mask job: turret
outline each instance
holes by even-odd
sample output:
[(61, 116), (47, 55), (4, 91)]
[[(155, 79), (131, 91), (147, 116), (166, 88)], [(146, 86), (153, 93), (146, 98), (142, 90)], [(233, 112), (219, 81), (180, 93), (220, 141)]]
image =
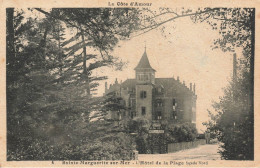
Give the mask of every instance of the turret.
[(137, 117), (140, 117), (145, 118), (149, 120), (152, 120), (152, 103), (153, 99), (152, 94), (155, 82), (155, 71), (151, 66), (148, 59), (147, 55), (146, 50), (145, 50), (138, 64), (135, 69), (136, 73), (136, 79), (137, 83), (135, 88), (136, 90), (136, 111)]
[(135, 69), (136, 73), (136, 77), (138, 85), (139, 84), (155, 84), (155, 71), (151, 66), (147, 56), (146, 50), (145, 50), (142, 57), (141, 58), (138, 64)]

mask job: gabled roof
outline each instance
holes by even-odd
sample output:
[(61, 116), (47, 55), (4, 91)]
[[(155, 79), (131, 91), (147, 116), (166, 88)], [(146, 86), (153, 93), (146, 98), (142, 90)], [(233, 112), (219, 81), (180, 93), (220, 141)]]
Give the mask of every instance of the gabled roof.
[(135, 70), (138, 69), (151, 69), (155, 71), (151, 66), (149, 60), (147, 56), (146, 50), (145, 49), (144, 53), (135, 69)]

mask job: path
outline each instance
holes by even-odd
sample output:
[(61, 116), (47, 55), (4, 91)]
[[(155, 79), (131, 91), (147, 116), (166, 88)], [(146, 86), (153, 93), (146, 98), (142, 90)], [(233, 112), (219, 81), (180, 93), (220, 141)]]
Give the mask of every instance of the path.
[(158, 160), (158, 159), (162, 160), (166, 160), (170, 161), (171, 160), (187, 160), (185, 159), (194, 160), (220, 160), (220, 155), (218, 152), (217, 154), (219, 145), (217, 144), (208, 144), (204, 145), (201, 145), (195, 148), (191, 149), (189, 149), (173, 153), (163, 154), (140, 154), (138, 155), (138, 159), (139, 161)]

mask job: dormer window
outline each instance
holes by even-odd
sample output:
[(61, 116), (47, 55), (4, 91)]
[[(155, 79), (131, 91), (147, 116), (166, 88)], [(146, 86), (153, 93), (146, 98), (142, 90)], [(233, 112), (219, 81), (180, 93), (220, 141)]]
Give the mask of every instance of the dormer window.
[(163, 92), (163, 88), (165, 88), (161, 85), (159, 85), (156, 89), (156, 90), (158, 94), (162, 94)]

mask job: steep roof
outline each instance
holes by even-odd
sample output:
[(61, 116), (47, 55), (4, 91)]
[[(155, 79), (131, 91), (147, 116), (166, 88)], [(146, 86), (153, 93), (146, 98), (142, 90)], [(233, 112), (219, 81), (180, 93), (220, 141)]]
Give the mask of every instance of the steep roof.
[(144, 53), (135, 69), (135, 70), (138, 69), (151, 69), (155, 71), (151, 66), (149, 60), (147, 56), (146, 50), (145, 49)]
[[(168, 94), (172, 94), (172, 92), (176, 92), (176, 88), (178, 91), (179, 89), (183, 91), (180, 91), (180, 93), (189, 92), (193, 92), (191, 91), (179, 81), (174, 79), (175, 78), (155, 78), (155, 87), (162, 86)], [(128, 79), (121, 84), (122, 88), (126, 88), (131, 89), (135, 88), (136, 83), (137, 83), (136, 79)]]
[(136, 83), (137, 83), (136, 79), (128, 79), (124, 81), (121, 85), (123, 88), (135, 88)]

